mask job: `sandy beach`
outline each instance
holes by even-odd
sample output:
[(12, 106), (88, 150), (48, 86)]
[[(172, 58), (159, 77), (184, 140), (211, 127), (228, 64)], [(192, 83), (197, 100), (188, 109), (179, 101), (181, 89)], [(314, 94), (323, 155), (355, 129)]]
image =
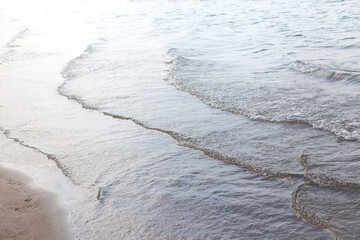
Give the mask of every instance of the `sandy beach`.
[(1, 167), (0, 168), (0, 220), (0, 239), (32, 239), (36, 240), (49, 239), (70, 239), (67, 225), (65, 215), (60, 209), (56, 203), (55, 196), (48, 192), (28, 186), (32, 179), (18, 172)]

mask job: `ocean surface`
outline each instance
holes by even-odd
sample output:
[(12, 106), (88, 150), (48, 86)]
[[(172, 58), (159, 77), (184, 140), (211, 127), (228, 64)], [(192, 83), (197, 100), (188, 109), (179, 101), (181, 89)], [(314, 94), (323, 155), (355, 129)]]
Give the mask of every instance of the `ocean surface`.
[(299, 0), (295, 1), (237, 0), (102, 0), (51, 0), (1, 0), (0, 9), (0, 163), (31, 173), (36, 184), (57, 194), (61, 206), (66, 210), (73, 235), (77, 239), (360, 239), (360, 2), (356, 0)]

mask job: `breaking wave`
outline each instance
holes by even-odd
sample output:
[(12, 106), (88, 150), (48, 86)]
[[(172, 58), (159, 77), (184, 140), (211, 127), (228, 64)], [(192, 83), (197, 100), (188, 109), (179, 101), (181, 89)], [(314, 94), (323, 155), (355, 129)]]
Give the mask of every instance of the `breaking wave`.
[[(221, 67), (217, 66), (215, 62), (202, 60), (190, 57), (186, 57), (177, 49), (170, 49), (168, 52), (164, 61), (168, 66), (164, 79), (168, 84), (172, 85), (178, 90), (189, 93), (211, 107), (236, 114), (239, 114), (253, 120), (277, 123), (304, 124), (316, 129), (327, 131), (332, 133), (341, 139), (352, 141), (360, 141), (360, 119), (354, 116), (353, 112), (359, 105), (357, 100), (358, 96), (350, 96), (345, 99), (339, 93), (339, 102), (334, 98), (330, 101), (331, 96), (323, 89), (312, 89), (311, 83), (306, 82), (299, 86), (295, 85), (290, 88), (283, 88), (280, 84), (273, 89), (270, 87), (264, 90), (262, 86), (257, 87), (252, 80), (247, 82), (242, 75), (232, 76), (222, 75), (214, 72), (222, 72)], [(360, 80), (360, 76), (357, 72), (343, 71), (332, 71), (312, 65), (304, 63), (300, 61), (296, 61), (291, 67), (300, 72), (320, 75), (334, 81), (338, 81), (343, 80), (349, 82), (356, 82)], [(336, 111), (336, 109), (341, 109), (341, 111)], [(225, 78), (234, 78), (230, 80)]]
[(305, 74), (309, 74), (313, 75), (317, 77), (324, 78), (330, 81), (345, 81), (351, 83), (360, 83), (360, 72), (355, 71), (339, 70), (332, 69), (327, 67), (313, 64), (304, 62), (302, 61), (296, 60), (295, 62), (291, 64), (291, 69), (298, 72)]

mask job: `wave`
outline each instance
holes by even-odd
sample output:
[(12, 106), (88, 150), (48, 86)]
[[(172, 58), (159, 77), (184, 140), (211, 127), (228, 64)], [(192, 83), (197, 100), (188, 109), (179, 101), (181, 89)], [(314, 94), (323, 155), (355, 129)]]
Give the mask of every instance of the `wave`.
[(50, 160), (53, 161), (63, 174), (66, 177), (75, 185), (81, 185), (75, 181), (71, 176), (71, 174), (68, 168), (57, 158), (53, 155), (45, 152), (33, 146), (31, 146), (26, 143), (15, 137), (12, 137), (11, 134), (10, 130), (6, 130), (0, 127), (0, 131), (3, 133), (6, 138), (12, 140), (17, 143), (26, 148), (31, 149), (43, 155)]
[(322, 66), (304, 62), (299, 60), (297, 60), (291, 64), (290, 68), (295, 71), (305, 74), (309, 74), (313, 75), (317, 77), (324, 78), (331, 81), (346, 81), (352, 83), (360, 83), (360, 72), (355, 71), (343, 70), (337, 70)]
[(337, 159), (332, 159), (330, 163), (321, 162), (321, 164), (314, 161), (310, 161), (309, 157), (303, 154), (298, 160), (300, 164), (305, 170), (305, 178), (311, 182), (319, 186), (327, 188), (337, 189), (351, 191), (360, 191), (360, 180), (357, 173), (359, 171), (354, 171), (354, 169), (359, 169), (358, 164), (360, 161), (360, 157), (345, 157), (340, 161)]
[(306, 208), (306, 201), (302, 200), (303, 193), (304, 189), (307, 185), (305, 184), (301, 184), (292, 194), (292, 207), (298, 214), (303, 220), (309, 224), (313, 225), (328, 232), (334, 237), (335, 235), (329, 228), (326, 219), (324, 219), (316, 215), (316, 212), (311, 211)]
[[(286, 89), (281, 94), (281, 86), (276, 86), (280, 89), (276, 89), (269, 99), (269, 89), (261, 90), (261, 86), (257, 88), (250, 81), (236, 88), (232, 88), (231, 85), (227, 86), (226, 81), (213, 81), (214, 78), (223, 78), (227, 77), (211, 72), (218, 71), (216, 64), (210, 61), (205, 61), (183, 56), (180, 50), (173, 48), (168, 50), (165, 62), (168, 66), (164, 81), (173, 86), (178, 90), (186, 92), (202, 101), (204, 103), (213, 108), (232, 113), (242, 115), (252, 120), (284, 124), (299, 124), (306, 125), (313, 128), (331, 132), (339, 138), (344, 140), (355, 141), (360, 141), (360, 120), (348, 119), (337, 112), (329, 119), (329, 113), (336, 107), (342, 110), (349, 108), (349, 103), (343, 102), (337, 105), (336, 102), (328, 102), (329, 96), (325, 96), (322, 104), (316, 93), (304, 103), (303, 98), (303, 94), (309, 94), (310, 91), (296, 92), (296, 86), (290, 89)], [(355, 72), (340, 72), (328, 71), (323, 68), (297, 61), (291, 66), (300, 72), (321, 74), (333, 80), (360, 81), (360, 76)], [(233, 76), (235, 82), (244, 77), (242, 76)], [(309, 83), (307, 83), (303, 88), (309, 87)], [(354, 109), (349, 109), (350, 114)], [(294, 98), (293, 102), (289, 97)], [(294, 91), (293, 95), (290, 91)]]
[[(95, 72), (99, 69), (106, 69), (110, 66), (108, 65), (96, 63), (90, 61), (89, 56), (96, 51), (92, 46), (92, 53), (87, 50), (85, 52), (69, 62), (63, 69), (62, 74), (65, 80), (58, 88), (58, 93), (70, 100), (75, 101), (85, 109), (97, 111), (104, 115), (115, 119), (131, 121), (138, 126), (151, 131), (155, 131), (167, 135), (178, 142), (182, 146), (186, 147), (193, 150), (201, 152), (208, 157), (222, 161), (228, 164), (231, 164), (247, 170), (257, 175), (264, 176), (271, 178), (281, 179), (292, 178), (302, 178), (304, 174), (295, 172), (282, 171), (273, 167), (265, 167), (262, 165), (263, 161), (256, 162), (253, 158), (244, 156), (243, 158), (235, 157), (207, 147), (202, 144), (201, 140), (182, 134), (178, 132), (159, 127), (157, 127), (133, 117), (103, 110), (101, 107), (89, 102), (71, 89), (71, 82), (75, 79), (83, 76), (91, 72)], [(80, 67), (82, 65), (87, 65), (84, 68)]]
[(51, 53), (32, 52), (28, 51), (21, 51), (17, 48), (21, 46), (21, 45), (17, 43), (19, 39), (22, 39), (29, 34), (30, 31), (29, 28), (25, 28), (19, 32), (6, 44), (6, 48), (4, 48), (8, 50), (1, 54), (0, 55), (0, 64), (8, 63), (12, 62), (21, 61), (37, 58), (46, 57), (52, 55)]
[(17, 40), (22, 38), (27, 34), (29, 30), (28, 28), (25, 28), (19, 32), (8, 42), (5, 45), (7, 49), (11, 49), (1, 54), (0, 57), (0, 64), (2, 64), (8, 62), (13, 61), (17, 59), (22, 59), (20, 58), (15, 56), (17, 55), (15, 50), (13, 49), (20, 46), (19, 44), (16, 44)]
[(359, 239), (360, 235), (359, 221), (360, 215), (360, 194), (357, 192), (347, 192), (339, 190), (331, 190), (322, 188), (316, 185), (308, 184), (301, 184), (292, 194), (292, 207), (304, 221), (331, 233), (332, 237), (335, 239)]
[(16, 34), (6, 45), (10, 48), (12, 48), (20, 46), (21, 45), (17, 44), (15, 43), (20, 39), (24, 38), (28, 33), (29, 32), (29, 28), (25, 27), (27, 28), (25, 28)]
[(23, 147), (30, 149), (44, 156), (49, 160), (55, 163), (56, 166), (67, 179), (74, 185), (87, 188), (89, 189), (93, 189), (97, 190), (96, 199), (101, 202), (102, 200), (102, 191), (103, 191), (102, 187), (93, 185), (88, 185), (88, 186), (81, 183), (80, 183), (74, 179), (70, 169), (64, 164), (61, 162), (61, 158), (58, 157), (53, 154), (48, 153), (34, 146), (32, 146), (28, 144), (16, 137), (13, 137), (10, 130), (5, 129), (1, 127), (0, 126), (0, 131), (6, 138), (7, 139), (11, 140)]
[[(360, 190), (360, 184), (353, 175), (354, 171), (351, 171), (342, 178), (335, 174), (332, 168), (325, 168), (327, 163), (321, 160), (313, 162), (324, 164), (321, 167), (311, 163), (304, 156), (300, 157), (299, 162), (303, 169), (296, 163), (296, 155), (292, 154), (287, 154), (286, 150), (276, 154), (286, 154), (283, 156), (275, 156), (271, 155), (270, 159), (265, 159), (270, 156), (244, 151), (241, 150), (237, 151), (238, 146), (227, 148), (223, 148), (227, 140), (236, 141), (241, 134), (236, 134), (232, 135), (227, 132), (217, 131), (211, 132), (212, 136), (206, 135), (193, 136), (191, 132), (184, 131), (164, 125), (160, 125), (155, 122), (149, 121), (145, 118), (143, 119), (132, 112), (118, 111), (110, 105), (110, 108), (105, 107), (98, 101), (93, 98), (88, 99), (81, 90), (81, 86), (75, 80), (80, 77), (79, 82), (86, 79), (84, 76), (89, 73), (93, 73), (102, 69), (107, 73), (108, 68), (114, 68), (114, 66), (109, 66), (107, 59), (103, 59), (101, 54), (94, 57), (93, 54), (98, 51), (91, 47), (93, 52), (87, 51), (69, 62), (63, 69), (62, 74), (64, 78), (64, 82), (58, 87), (58, 93), (63, 96), (78, 103), (85, 109), (94, 110), (106, 116), (121, 120), (130, 121), (139, 126), (145, 129), (165, 134), (177, 141), (180, 145), (196, 151), (200, 151), (207, 156), (242, 168), (261, 176), (278, 179), (305, 178), (314, 183), (324, 187), (351, 190)], [(302, 146), (293, 149), (300, 155), (305, 151), (317, 154), (318, 153), (334, 158), (339, 155), (337, 150), (345, 152), (358, 147), (357, 142), (348, 142), (342, 145), (336, 142), (336, 137), (332, 138), (328, 141), (329, 135), (314, 131), (298, 124), (300, 123), (310, 125), (307, 123), (288, 121), (293, 124), (286, 126), (277, 126), (271, 131), (282, 132), (277, 137), (291, 135), (300, 129), (305, 132), (305, 135), (300, 135)], [(189, 67), (197, 71), (199, 66), (193, 64), (193, 59), (186, 57), (179, 56), (168, 60), (167, 63), (171, 68), (176, 68), (179, 61), (189, 63)], [(344, 169), (352, 168), (351, 164), (336, 164), (337, 172), (342, 173)], [(204, 94), (203, 102), (213, 102), (213, 99), (209, 98)], [(100, 76), (91, 74), (95, 81), (100, 78), (104, 72), (99, 72)], [(254, 142), (254, 145), (248, 145), (250, 150), (260, 142)], [(268, 149), (275, 149), (276, 145), (271, 146), (264, 146)], [(212, 142), (217, 142), (225, 140), (224, 143), (214, 144)], [(178, 79), (174, 79), (174, 84), (178, 84)], [(220, 106), (221, 111), (228, 106)], [(228, 114), (224, 114), (228, 116), (236, 117), (236, 115)], [(194, 92), (193, 94), (198, 97), (198, 92)], [(175, 73), (167, 72), (167, 76)], [(190, 86), (188, 92), (194, 90)], [(312, 148), (313, 144), (316, 144), (317, 148)], [(283, 127), (290, 130), (282, 131)], [(179, 87), (188, 87), (185, 85), (179, 85)], [(317, 145), (318, 141), (325, 143)], [(285, 168), (281, 162), (287, 164)], [(232, 129), (228, 129), (224, 131), (232, 131)], [(223, 135), (229, 135), (227, 139)], [(326, 171), (320, 171), (323, 167)], [(281, 147), (287, 148), (284, 144)], [(346, 159), (351, 163), (351, 159)], [(183, 82), (188, 80), (186, 77)], [(289, 148), (293, 147), (291, 143)], [(218, 104), (222, 104), (220, 100)], [(120, 74), (116, 72), (113, 74)], [(296, 122), (298, 126), (294, 125)]]
[(284, 172), (277, 171), (275, 170), (249, 163), (246, 159), (241, 159), (229, 156), (225, 154), (206, 148), (200, 146), (195, 143), (197, 143), (196, 139), (183, 135), (173, 131), (150, 126), (139, 120), (131, 117), (112, 113), (100, 110), (99, 108), (86, 102), (86, 101), (79, 96), (67, 92), (66, 87), (67, 83), (63, 83), (58, 89), (58, 93), (63, 96), (70, 100), (76, 101), (78, 103), (85, 109), (98, 111), (104, 115), (117, 119), (130, 121), (139, 126), (145, 129), (165, 134), (169, 136), (178, 142), (180, 146), (186, 147), (190, 149), (202, 152), (205, 156), (225, 162), (225, 163), (240, 167), (253, 173), (260, 176), (264, 176), (270, 178), (281, 179), (302, 178), (303, 174), (298, 173)]

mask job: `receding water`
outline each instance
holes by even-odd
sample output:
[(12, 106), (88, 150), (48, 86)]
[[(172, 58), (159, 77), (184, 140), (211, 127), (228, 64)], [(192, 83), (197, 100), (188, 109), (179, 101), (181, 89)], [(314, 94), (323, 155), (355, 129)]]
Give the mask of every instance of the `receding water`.
[[(68, 207), (73, 234), (80, 239), (332, 239), (356, 239), (360, 237), (359, 208), (360, 172), (360, 66), (360, 33), (359, 1), (234, 1), (127, 1), (64, 1), (60, 2), (7, 0), (0, 3), (1, 34), (0, 63), (0, 124), (3, 134), (3, 161), (45, 169), (65, 178), (70, 186)], [(32, 154), (30, 160), (20, 161), (18, 155), (11, 155), (15, 144), (45, 159), (41, 165)], [(45, 163), (54, 165), (51, 169)]]

